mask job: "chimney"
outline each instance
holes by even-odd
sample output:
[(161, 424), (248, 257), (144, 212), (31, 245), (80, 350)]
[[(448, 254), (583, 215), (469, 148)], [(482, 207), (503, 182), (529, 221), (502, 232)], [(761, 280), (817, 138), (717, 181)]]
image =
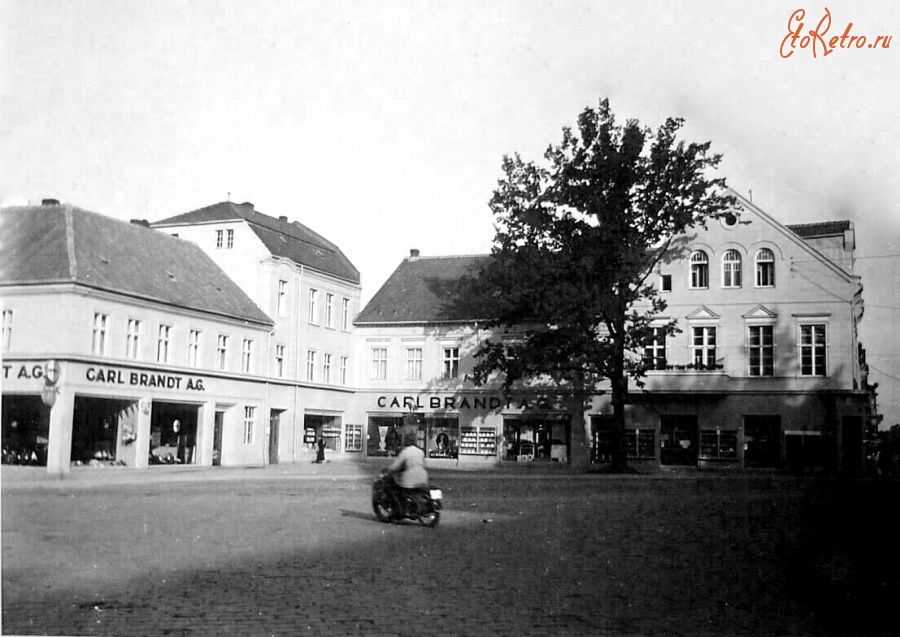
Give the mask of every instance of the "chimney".
[(288, 216), (283, 215), (279, 216), (279, 221), (284, 222), (286, 223), (287, 221), (287, 217)]
[(420, 250), (415, 248), (410, 250), (410, 257), (409, 255), (410, 260), (418, 259), (420, 255)]
[(60, 201), (58, 199), (50, 198), (46, 198), (42, 199), (42, 206), (56, 206), (60, 205)]
[(248, 208), (250, 211), (254, 211), (254, 204), (251, 202), (246, 201), (241, 204), (239, 204), (243, 207)]

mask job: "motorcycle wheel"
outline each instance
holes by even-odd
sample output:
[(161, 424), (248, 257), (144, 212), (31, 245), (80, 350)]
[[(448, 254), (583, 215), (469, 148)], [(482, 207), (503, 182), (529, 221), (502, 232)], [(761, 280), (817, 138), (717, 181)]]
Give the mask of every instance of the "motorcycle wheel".
[(390, 522), (393, 512), (385, 503), (384, 501), (373, 497), (372, 503), (374, 512), (379, 522)]
[(428, 527), (433, 528), (437, 526), (440, 520), (440, 511), (433, 509), (431, 511), (423, 515), (419, 515), (419, 522), (424, 526)]

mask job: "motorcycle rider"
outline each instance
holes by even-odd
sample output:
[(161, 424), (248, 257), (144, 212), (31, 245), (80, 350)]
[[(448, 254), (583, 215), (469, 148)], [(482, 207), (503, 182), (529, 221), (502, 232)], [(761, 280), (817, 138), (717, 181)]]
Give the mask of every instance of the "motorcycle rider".
[(388, 472), (400, 475), (396, 482), (398, 488), (394, 495), (400, 505), (406, 498), (408, 491), (420, 488), (428, 488), (428, 476), (424, 464), (425, 455), (423, 450), (416, 445), (416, 432), (404, 432), (402, 439), (403, 448), (388, 468)]

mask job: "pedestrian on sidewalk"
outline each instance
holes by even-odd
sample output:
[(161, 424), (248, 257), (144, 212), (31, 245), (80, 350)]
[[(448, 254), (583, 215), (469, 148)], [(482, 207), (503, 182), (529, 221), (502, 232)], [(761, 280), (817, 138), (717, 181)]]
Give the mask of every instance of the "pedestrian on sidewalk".
[(325, 460), (325, 445), (324, 438), (320, 436), (317, 442), (317, 450), (316, 463), (323, 463)]

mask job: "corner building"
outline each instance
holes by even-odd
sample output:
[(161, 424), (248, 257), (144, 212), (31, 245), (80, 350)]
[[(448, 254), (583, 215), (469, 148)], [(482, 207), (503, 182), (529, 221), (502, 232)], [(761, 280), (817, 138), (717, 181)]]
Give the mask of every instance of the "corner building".
[(145, 469), (150, 464), (242, 465), (263, 463), (269, 390), (265, 377), (265, 350), (274, 323), (197, 245), (133, 224), (46, 199), (42, 205), (0, 209), (0, 292), (2, 296), (2, 437), (4, 462), (45, 465), (51, 473), (66, 473), (74, 465), (121, 465)]
[(194, 243), (228, 275), (246, 295), (269, 315), (274, 324), (258, 346), (268, 389), (264, 455), (259, 460), (269, 463), (310, 461), (315, 455), (315, 441), (323, 437), (329, 454), (342, 454), (359, 449), (362, 442), (352, 434), (344, 436), (353, 392), (353, 318), (360, 310), (360, 273), (336, 245), (299, 222), (258, 212), (252, 203), (222, 202), (152, 223), (154, 230)]
[[(646, 344), (644, 355), (653, 362), (642, 389), (631, 383), (626, 410), (626, 447), (631, 465), (774, 469), (855, 474), (862, 470), (864, 437), (873, 420), (874, 389), (868, 384), (857, 327), (863, 313), (861, 280), (853, 272), (855, 237), (852, 223), (844, 221), (796, 226), (783, 225), (738, 194), (736, 213), (683, 237), (687, 247), (681, 258), (662, 264), (652, 276), (668, 306), (658, 325), (675, 320), (680, 332), (665, 338), (661, 332)], [(610, 459), (612, 410), (608, 386), (598, 386), (590, 409), (584, 415), (584, 431), (573, 431), (566, 412), (524, 389), (509, 400), (496, 387), (477, 387), (466, 378), (474, 366), (473, 353), (484, 339), (493, 336), (478, 325), (477, 317), (449, 316), (441, 287), (476, 268), (489, 255), (423, 258), (415, 250), (399, 266), (356, 320), (359, 356), (364, 362), (356, 407), (365, 414), (369, 456), (391, 453), (400, 426), (415, 424), (427, 456), (442, 462), (569, 462), (587, 447), (591, 461), (602, 464)]]

